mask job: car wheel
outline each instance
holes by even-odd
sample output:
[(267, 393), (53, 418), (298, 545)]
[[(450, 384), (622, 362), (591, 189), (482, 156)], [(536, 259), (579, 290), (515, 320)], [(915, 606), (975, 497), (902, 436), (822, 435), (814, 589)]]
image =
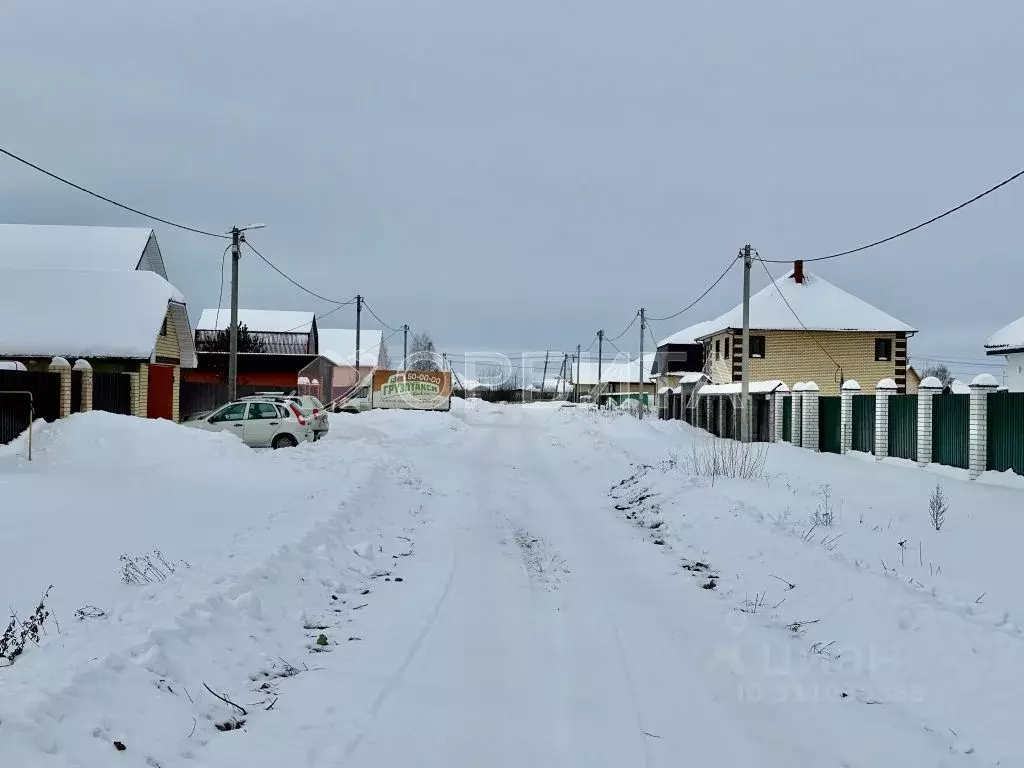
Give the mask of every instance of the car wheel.
[(276, 450), (276, 449), (288, 447), (294, 447), (298, 444), (294, 437), (288, 434), (282, 434), (275, 437), (272, 443), (272, 448)]

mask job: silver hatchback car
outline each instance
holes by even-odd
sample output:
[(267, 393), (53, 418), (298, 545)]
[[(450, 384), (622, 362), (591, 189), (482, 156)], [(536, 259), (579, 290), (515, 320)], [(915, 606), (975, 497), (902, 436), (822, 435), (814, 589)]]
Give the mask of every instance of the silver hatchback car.
[(267, 447), (275, 448), (294, 447), (301, 443), (313, 441), (313, 428), (310, 421), (295, 404), (250, 398), (242, 401), (232, 402), (206, 414), (200, 414), (184, 422), (183, 426), (212, 431), (228, 431), (236, 435), (247, 445), (254, 448)]

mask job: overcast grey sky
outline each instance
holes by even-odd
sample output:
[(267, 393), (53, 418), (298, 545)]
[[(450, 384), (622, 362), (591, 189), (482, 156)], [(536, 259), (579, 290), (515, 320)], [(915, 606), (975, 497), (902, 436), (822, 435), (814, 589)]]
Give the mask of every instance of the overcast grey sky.
[[(747, 240), (766, 258), (812, 257), (889, 234), (970, 196), (1024, 166), (1021, 137), (1024, 114), (1023, 4), (1020, 0), (694, 1), (526, 0), (342, 0), (281, 3), (262, 0), (178, 0), (174, 2), (3, 0), (0, 4), (0, 144), (93, 188), (171, 218), (217, 230), (258, 220), (269, 224), (252, 241), (284, 270), (327, 295), (344, 299), (360, 291), (387, 322), (429, 329), (442, 348), (544, 349), (586, 345), (601, 326), (616, 334), (642, 304), (656, 317), (677, 310), (702, 291)], [(821, 275), (922, 330), (910, 353), (977, 358), (989, 333), (1024, 313), (1020, 183), (927, 230), (879, 249), (817, 266)], [(142, 222), (6, 161), (0, 161), (0, 220), (45, 223), (133, 224)], [(156, 225), (172, 280), (187, 295), (192, 313), (217, 304), (221, 243)], [(254, 258), (245, 258), (242, 306), (325, 311), (330, 307), (297, 291)], [(735, 305), (740, 295), (740, 271), (692, 313), (653, 329), (658, 338)], [(333, 316), (351, 326), (348, 308)]]

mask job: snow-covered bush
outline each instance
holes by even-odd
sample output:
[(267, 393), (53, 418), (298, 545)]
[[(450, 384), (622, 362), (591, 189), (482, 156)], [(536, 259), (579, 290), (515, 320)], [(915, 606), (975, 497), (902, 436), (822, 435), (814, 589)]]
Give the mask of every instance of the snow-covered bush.
[(41, 596), (38, 604), (32, 614), (23, 621), (13, 612), (10, 621), (5, 630), (0, 636), (0, 659), (4, 662), (3, 666), (11, 666), (23, 652), (28, 642), (38, 646), (42, 634), (45, 632), (45, 623), (51, 616), (50, 611), (46, 606), (46, 602), (53, 587), (51, 584)]
[(694, 443), (691, 454), (688, 458), (688, 471), (695, 476), (710, 477), (713, 483), (717, 477), (736, 479), (758, 479), (763, 477), (767, 451), (764, 445), (721, 439), (709, 439), (700, 444)]

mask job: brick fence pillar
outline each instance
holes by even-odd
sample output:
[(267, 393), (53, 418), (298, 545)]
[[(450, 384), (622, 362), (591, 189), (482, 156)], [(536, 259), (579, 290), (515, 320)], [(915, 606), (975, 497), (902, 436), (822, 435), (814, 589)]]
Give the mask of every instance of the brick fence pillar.
[(64, 357), (54, 357), (48, 367), (50, 372), (59, 374), (60, 382), (59, 418), (67, 417), (71, 412), (71, 390), (72, 368), (70, 363)]
[(987, 470), (987, 414), (988, 396), (997, 390), (999, 384), (991, 374), (979, 374), (970, 384), (969, 429), (969, 478), (974, 480)]
[(773, 393), (773, 440), (776, 442), (783, 442), (783, 437), (784, 408), (786, 399), (791, 396), (784, 384)]
[(888, 398), (899, 391), (894, 379), (888, 378), (878, 382), (876, 386), (875, 448), (875, 459), (882, 459), (888, 457), (888, 444), (889, 428), (888, 423), (889, 405)]
[(925, 466), (932, 461), (933, 451), (933, 397), (942, 391), (943, 384), (937, 377), (927, 377), (919, 383), (918, 396), (917, 421), (917, 462), (919, 466)]
[(798, 382), (793, 386), (792, 397), (791, 422), (791, 444), (797, 447), (802, 447), (802, 411), (804, 382)]
[(81, 412), (88, 412), (93, 410), (93, 369), (86, 359), (80, 358), (75, 361), (73, 371), (80, 372), (82, 377), (81, 400), (79, 404), (79, 408)]
[(843, 383), (841, 390), (841, 453), (846, 454), (852, 450), (853, 404), (854, 397), (861, 394), (861, 388), (858, 382), (854, 380), (850, 380)]
[(805, 382), (802, 399), (802, 434), (801, 443), (802, 447), (815, 451), (820, 451), (819, 434), (819, 386), (814, 382)]

